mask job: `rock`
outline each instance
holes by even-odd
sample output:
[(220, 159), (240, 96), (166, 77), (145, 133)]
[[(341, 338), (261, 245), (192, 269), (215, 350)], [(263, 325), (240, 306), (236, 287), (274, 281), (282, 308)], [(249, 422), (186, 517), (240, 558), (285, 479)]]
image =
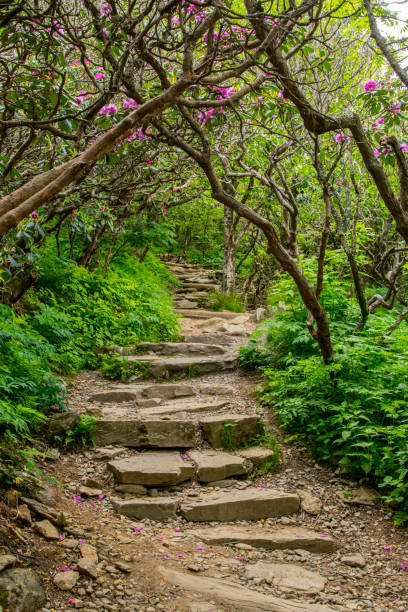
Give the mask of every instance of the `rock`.
[(321, 513), (323, 505), (321, 500), (316, 496), (305, 490), (297, 490), (296, 492), (299, 496), (301, 500), (301, 506), (302, 510), (303, 510), (309, 514), (313, 515), (317, 515)]
[(54, 508), (49, 508), (43, 504), (33, 499), (29, 498), (22, 497), (21, 501), (28, 506), (30, 510), (36, 513), (55, 524), (58, 526), (62, 526), (66, 525), (67, 521), (66, 517), (63, 512), (55, 510)]
[(196, 471), (198, 479), (202, 482), (211, 482), (227, 478), (231, 476), (247, 474), (248, 470), (246, 461), (241, 457), (229, 453), (212, 450), (205, 450), (201, 451), (190, 451), (189, 455), (196, 465)]
[(127, 458), (116, 460), (108, 463), (107, 467), (114, 475), (116, 480), (123, 484), (132, 484), (150, 486), (162, 486), (175, 485), (190, 479), (194, 476), (194, 466), (183, 460), (178, 452), (163, 451), (140, 453)]
[(139, 399), (137, 403), (138, 407), (143, 408), (148, 408), (157, 407), (161, 405), (163, 401), (161, 398), (141, 398), (143, 399)]
[(202, 428), (204, 439), (214, 448), (219, 448), (232, 449), (253, 438), (255, 438), (259, 431), (259, 417), (253, 414), (249, 415), (224, 414), (224, 415), (209, 416), (200, 418), (199, 423)]
[(67, 570), (69, 571), (61, 572), (57, 573), (54, 578), (54, 582), (59, 589), (63, 590), (71, 590), (76, 584), (79, 578), (79, 572), (71, 570)]
[(141, 387), (142, 396), (147, 398), (154, 397), (158, 397), (164, 399), (174, 399), (191, 396), (195, 395), (194, 388), (190, 385), (178, 383), (167, 383), (165, 384), (152, 384), (148, 386)]
[(60, 456), (60, 452), (59, 449), (55, 448), (52, 448), (48, 450), (46, 454), (46, 459), (50, 459), (55, 461), (59, 460)]
[(78, 546), (78, 540), (71, 538), (67, 538), (62, 541), (61, 540), (60, 546), (61, 546), (70, 550), (72, 550)]
[[(306, 603), (295, 600), (284, 600), (268, 594), (261, 593), (245, 587), (235, 582), (180, 572), (160, 566), (159, 572), (165, 581), (171, 585), (177, 585), (185, 591), (189, 591), (202, 598), (206, 604), (212, 600), (243, 612), (335, 612), (334, 610), (323, 605)], [(210, 610), (218, 609), (213, 605)]]
[(222, 521), (226, 522), (238, 520), (254, 520), (294, 513), (298, 510), (300, 501), (297, 495), (271, 489), (259, 490), (251, 487), (250, 489), (210, 493), (200, 499), (189, 500), (182, 503), (180, 507), (181, 513), (185, 519), (193, 521)]
[(240, 449), (236, 451), (240, 456), (245, 458), (251, 461), (256, 467), (275, 457), (275, 452), (272, 450), (264, 447), (254, 446), (256, 447), (249, 447), (245, 449)]
[(122, 387), (117, 389), (112, 389), (92, 394), (88, 399), (89, 402), (107, 403), (111, 403), (132, 402), (137, 401), (140, 397), (140, 391), (137, 389), (123, 389)]
[(0, 555), (0, 572), (1, 572), (5, 569), (13, 566), (17, 562), (17, 558), (13, 555), (9, 554), (4, 554), (6, 555)]
[(81, 412), (61, 412), (63, 413), (58, 413), (48, 419), (48, 428), (50, 434), (55, 435), (63, 434), (69, 430), (74, 428), (80, 416)]
[(239, 482), (238, 480), (234, 479), (222, 479), (220, 480), (212, 482), (208, 485), (214, 488), (229, 488), (234, 486), (238, 484)]
[(373, 505), (380, 499), (380, 495), (374, 490), (365, 487), (361, 487), (355, 490), (347, 491), (341, 491), (337, 493), (339, 497), (343, 503), (362, 505)]
[(131, 565), (125, 562), (121, 561), (115, 561), (115, 566), (120, 570), (125, 573), (131, 573), (133, 568), (132, 567)]
[(108, 415), (104, 416), (94, 425), (94, 436), (97, 444), (122, 444), (129, 447), (181, 448), (190, 448), (195, 445), (196, 431), (196, 425), (189, 420), (178, 420), (180, 419), (169, 420), (157, 418), (145, 419), (126, 417), (122, 420), (118, 420), (117, 410)]
[(357, 567), (361, 568), (365, 567), (367, 562), (366, 561), (364, 557), (359, 553), (354, 554), (342, 556), (340, 560), (342, 563), (352, 567)]
[(10, 569), (3, 571), (0, 575), (0, 609), (11, 612), (35, 612), (45, 605), (46, 601), (45, 593), (38, 577), (36, 573), (30, 569)]
[(125, 452), (127, 449), (123, 447), (104, 447), (100, 448), (95, 448), (95, 458), (100, 461), (110, 460)]
[(176, 514), (179, 502), (177, 498), (157, 497), (159, 498), (138, 498), (126, 500), (111, 500), (116, 511), (121, 514), (130, 518), (139, 518), (137, 519), (147, 518), (158, 521), (167, 519), (175, 516)]
[(27, 505), (23, 504), (17, 507), (17, 514), (16, 518), (22, 522), (26, 524), (30, 524), (32, 523), (32, 519), (30, 511)]
[(145, 416), (151, 416), (170, 415), (180, 413), (185, 413), (189, 414), (199, 412), (217, 411), (227, 406), (231, 406), (231, 402), (228, 400), (220, 400), (216, 401), (212, 400), (204, 400), (195, 400), (194, 403), (190, 400), (186, 402), (180, 403), (176, 402), (166, 403), (160, 406), (144, 410), (141, 410), (139, 414)]
[(88, 476), (83, 484), (84, 484), (84, 486), (95, 489), (101, 489), (104, 487), (103, 486), (100, 481), (93, 478), (89, 478)]
[(40, 488), (35, 492), (34, 499), (48, 507), (54, 507), (56, 503), (57, 497), (57, 491), (55, 485), (47, 483), (48, 484), (42, 484)]
[(98, 563), (98, 557), (97, 550), (92, 546), (88, 544), (84, 543), (79, 546), (79, 548), (82, 558), (86, 559), (96, 564)]
[(102, 490), (93, 488), (83, 485), (79, 487), (79, 493), (84, 496), (87, 497), (97, 497), (98, 495), (102, 495)]
[(267, 527), (259, 528), (255, 526), (230, 526), (227, 528), (209, 528), (194, 532), (195, 535), (205, 542), (214, 545), (222, 545), (236, 542), (248, 544), (252, 547), (273, 550), (292, 550), (301, 549), (306, 550), (312, 553), (327, 553), (332, 552), (337, 548), (337, 544), (334, 539), (326, 534), (321, 534), (305, 529), (297, 527), (277, 528), (271, 528)]
[(5, 496), (6, 502), (8, 506), (13, 508), (17, 508), (19, 501), (19, 494), (18, 490), (10, 489), (6, 491)]
[(206, 356), (211, 356), (215, 354), (223, 354), (227, 351), (223, 346), (219, 345), (199, 343), (179, 342), (161, 342), (157, 343), (143, 342), (137, 345), (141, 352), (150, 352), (159, 355), (186, 355), (193, 356), (197, 355)]
[(84, 575), (96, 579), (98, 574), (96, 564), (88, 557), (84, 557), (79, 559), (77, 564), (79, 572)]
[(316, 594), (323, 590), (327, 581), (326, 579), (316, 572), (312, 572), (303, 568), (304, 567), (290, 564), (277, 564), (271, 563), (260, 562), (246, 567), (246, 575), (251, 578), (263, 578), (270, 584), (286, 591), (300, 591), (310, 594)]
[(44, 521), (34, 522), (34, 529), (40, 533), (44, 538), (52, 540), (58, 540), (59, 536), (59, 533), (55, 526), (48, 520), (42, 520)]

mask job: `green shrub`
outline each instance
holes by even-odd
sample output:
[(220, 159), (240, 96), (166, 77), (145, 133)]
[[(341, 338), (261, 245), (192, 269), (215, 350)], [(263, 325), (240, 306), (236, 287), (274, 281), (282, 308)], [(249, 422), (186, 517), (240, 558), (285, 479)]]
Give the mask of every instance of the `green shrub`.
[(230, 294), (219, 292), (214, 292), (210, 295), (211, 307), (214, 311), (221, 312), (219, 311), (228, 310), (234, 312), (241, 313), (245, 312), (245, 308), (242, 304), (238, 295), (236, 294)]
[[(143, 373), (144, 369), (140, 367), (143, 365), (139, 362), (132, 362), (125, 356), (120, 355), (116, 353), (112, 353), (102, 356), (99, 369), (102, 374), (106, 377), (113, 380), (120, 380), (125, 383), (132, 375), (139, 373)], [(143, 364), (148, 368), (147, 364)]]
[(68, 430), (65, 440), (65, 445), (80, 444), (84, 446), (89, 443), (95, 444), (93, 434), (93, 430), (94, 426), (98, 419), (90, 415), (85, 414), (80, 416), (74, 428)]

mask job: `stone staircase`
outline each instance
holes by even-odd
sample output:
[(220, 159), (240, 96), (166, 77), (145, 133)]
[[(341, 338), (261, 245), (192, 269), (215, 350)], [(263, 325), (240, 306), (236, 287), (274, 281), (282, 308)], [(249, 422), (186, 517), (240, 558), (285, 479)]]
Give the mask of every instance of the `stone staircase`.
[[(207, 305), (208, 291), (219, 288), (214, 272), (202, 269), (198, 266), (178, 263), (168, 266), (183, 284), (175, 293), (175, 311), (183, 317), (180, 321), (183, 342), (142, 343), (133, 348), (114, 349), (146, 367), (145, 378), (91, 394), (87, 411), (98, 418), (94, 431), (96, 445), (95, 456), (105, 464), (115, 490), (111, 503), (118, 514), (133, 520), (145, 520), (164, 523), (183, 519), (187, 525), (206, 524), (199, 534), (201, 540), (216, 546), (239, 541), (243, 545), (271, 550), (294, 549), (322, 553), (333, 551), (337, 547), (333, 538), (307, 530), (291, 528), (263, 531), (251, 522), (294, 514), (300, 509), (301, 499), (297, 493), (271, 488), (255, 488), (249, 478), (273, 456), (273, 450), (256, 443), (264, 426), (255, 405), (236, 400), (234, 386), (227, 383), (237, 365), (238, 349), (255, 325), (250, 314), (211, 311), (200, 306)], [(220, 607), (184, 608), (190, 610), (223, 610), (330, 611), (328, 607), (272, 597), (233, 583), (157, 568), (163, 580), (171, 583), (175, 580), (186, 589), (218, 601)], [(234, 595), (234, 588), (241, 590)]]

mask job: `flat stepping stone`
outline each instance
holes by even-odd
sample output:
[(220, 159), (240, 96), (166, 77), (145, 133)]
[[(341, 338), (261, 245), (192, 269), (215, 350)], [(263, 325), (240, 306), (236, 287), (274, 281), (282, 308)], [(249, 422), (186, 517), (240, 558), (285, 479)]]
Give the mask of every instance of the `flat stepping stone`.
[(299, 497), (293, 494), (271, 489), (260, 490), (250, 487), (249, 489), (209, 493), (201, 498), (196, 498), (183, 502), (180, 507), (181, 514), (187, 520), (195, 522), (203, 522), (220, 521), (227, 522), (239, 520), (255, 520), (289, 514), (297, 512), (300, 502)]
[(259, 432), (259, 416), (252, 414), (246, 415), (225, 414), (202, 417), (198, 420), (202, 429), (204, 439), (214, 448), (232, 449), (256, 437)]
[(210, 319), (215, 317), (217, 318), (234, 321), (236, 318), (241, 324), (250, 320), (250, 315), (243, 313), (239, 313), (228, 311), (218, 311), (208, 310), (197, 308), (193, 313), (189, 309), (185, 312), (181, 309), (176, 309), (175, 312), (186, 316), (189, 318)]
[[(163, 579), (170, 585), (176, 585), (195, 595), (201, 595), (204, 602), (213, 601), (229, 606), (235, 610), (243, 612), (336, 612), (335, 610), (324, 605), (307, 603), (291, 599), (287, 600), (247, 588), (236, 582), (181, 572), (165, 567), (159, 567), (158, 570)], [(214, 605), (211, 609), (215, 611)]]
[(251, 461), (256, 467), (275, 457), (276, 453), (272, 450), (265, 447), (258, 447), (251, 447), (244, 449), (240, 449), (236, 451), (240, 456), (245, 458)]
[(215, 344), (230, 345), (235, 343), (242, 343), (242, 337), (235, 338), (230, 335), (222, 333), (216, 334), (204, 334), (192, 335), (184, 335), (185, 341), (192, 342), (201, 342), (209, 344)]
[(168, 519), (176, 516), (179, 502), (177, 498), (163, 497), (159, 497), (155, 498), (134, 498), (126, 500), (121, 500), (111, 499), (113, 506), (118, 513), (127, 517), (141, 519), (146, 518), (159, 521)]
[(121, 402), (137, 402), (143, 399), (155, 398), (170, 399), (193, 396), (194, 392), (192, 385), (172, 383), (165, 384), (137, 385), (118, 385), (107, 390), (92, 394), (87, 401), (102, 403)]
[(260, 562), (246, 567), (246, 575), (250, 578), (262, 578), (268, 583), (278, 588), (283, 591), (298, 591), (309, 594), (316, 594), (320, 592), (324, 589), (327, 579), (316, 572), (309, 571), (300, 566), (289, 564), (271, 563)]
[(196, 400), (193, 404), (193, 400), (188, 400), (187, 402), (181, 403), (167, 403), (163, 405), (143, 410), (140, 411), (140, 414), (151, 416), (168, 415), (183, 413), (195, 413), (219, 410), (232, 404), (229, 400), (222, 400), (216, 401), (212, 400)]
[(184, 292), (188, 289), (199, 289), (214, 290), (218, 290), (220, 289), (220, 284), (206, 283), (191, 282), (186, 282), (184, 283), (182, 288), (178, 289), (176, 289), (176, 293)]
[(220, 345), (199, 343), (177, 342), (161, 342), (157, 343), (143, 342), (138, 344), (137, 349), (143, 352), (151, 352), (158, 355), (190, 355), (211, 356), (217, 354), (224, 354), (226, 351), (225, 347)]
[(169, 357), (145, 356), (133, 356), (129, 357), (129, 361), (135, 362), (137, 361), (148, 364), (148, 369), (152, 377), (161, 378), (167, 377), (173, 374), (180, 373), (188, 375), (195, 375), (219, 371), (231, 370), (236, 367), (239, 357), (235, 354), (226, 354), (214, 357), (204, 356), (197, 356), (193, 357), (181, 356)]
[(194, 472), (194, 465), (183, 460), (178, 452), (172, 452), (160, 451), (158, 452), (150, 452), (140, 453), (131, 457), (121, 459), (112, 461), (107, 464), (108, 470), (112, 472), (117, 482), (123, 484), (132, 484), (148, 486), (166, 486), (175, 485), (192, 479)]
[(189, 451), (189, 456), (196, 465), (196, 471), (198, 480), (205, 483), (222, 480), (231, 476), (248, 474), (248, 463), (244, 458), (228, 453), (212, 450), (205, 450), (203, 451)]
[(295, 527), (290, 527), (278, 529), (260, 528), (255, 526), (247, 527), (230, 527), (226, 529), (218, 527), (195, 531), (193, 534), (209, 544), (216, 545), (222, 545), (234, 543), (241, 543), (249, 545), (255, 548), (262, 548), (270, 550), (292, 550), (301, 549), (306, 550), (312, 553), (330, 553), (337, 549), (337, 544), (335, 540), (327, 534), (320, 534), (306, 529)]
[(175, 419), (171, 420), (155, 418), (150, 418), (143, 419), (136, 416), (121, 417), (113, 410), (111, 416), (104, 416), (95, 423), (93, 431), (95, 442), (98, 446), (117, 445), (138, 448), (191, 448), (195, 446), (197, 428), (196, 424), (188, 420)]
[(207, 384), (199, 386), (199, 390), (200, 394), (207, 395), (233, 395), (235, 391), (234, 387), (226, 385)]

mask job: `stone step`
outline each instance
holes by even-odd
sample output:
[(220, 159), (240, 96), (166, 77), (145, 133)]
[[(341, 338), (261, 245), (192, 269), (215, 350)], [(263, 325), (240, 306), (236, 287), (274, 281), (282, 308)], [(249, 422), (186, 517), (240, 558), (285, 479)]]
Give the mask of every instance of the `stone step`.
[(133, 498), (126, 500), (112, 498), (111, 501), (114, 508), (119, 514), (132, 518), (141, 519), (147, 518), (153, 520), (162, 521), (176, 516), (179, 503), (178, 499), (174, 497), (159, 497), (155, 498)]
[(306, 550), (312, 553), (330, 553), (334, 551), (338, 548), (337, 542), (328, 534), (324, 533), (318, 533), (298, 527), (267, 528), (265, 527), (261, 528), (255, 526), (230, 526), (226, 529), (217, 527), (213, 527), (194, 532), (194, 535), (205, 542), (212, 545), (221, 545), (236, 543), (246, 544), (256, 548), (262, 548), (270, 550), (290, 550), (301, 549)]
[(171, 356), (167, 357), (145, 356), (130, 356), (129, 361), (145, 363), (148, 364), (148, 371), (153, 378), (167, 378), (175, 374), (180, 374), (189, 376), (193, 376), (218, 371), (216, 372), (234, 369), (237, 365), (238, 361), (238, 355), (226, 353), (217, 357), (203, 356), (190, 357), (186, 356)]
[(153, 487), (160, 486), (170, 486), (179, 484), (192, 479), (195, 471), (195, 465), (191, 462), (182, 459), (179, 452), (163, 451), (145, 452), (136, 454), (131, 457), (110, 461), (107, 465), (108, 470), (113, 473), (117, 483), (124, 484), (133, 484)]
[(220, 290), (220, 285), (215, 283), (205, 283), (189, 282), (185, 282), (182, 287), (178, 288), (176, 288), (175, 292), (177, 293), (181, 293), (185, 292), (190, 289), (197, 290), (195, 289), (203, 290), (203, 289), (211, 291), (211, 290), (216, 291)]
[(192, 309), (197, 308), (197, 302), (186, 299), (181, 299), (183, 300), (177, 300), (174, 302), (174, 306), (179, 309)]
[(301, 566), (285, 563), (268, 563), (260, 561), (251, 565), (247, 565), (245, 569), (246, 576), (251, 579), (262, 578), (269, 584), (279, 588), (285, 592), (296, 592), (313, 595), (317, 594), (323, 590), (328, 580), (316, 572), (312, 572)]
[(108, 403), (115, 402), (135, 402), (142, 398), (152, 398), (173, 399), (192, 396), (195, 394), (193, 387), (190, 385), (174, 383), (165, 383), (161, 384), (139, 385), (118, 385), (110, 389), (92, 394), (88, 400), (92, 402)]
[[(241, 415), (225, 413), (220, 415), (204, 416), (193, 412), (183, 419), (178, 412), (173, 415), (168, 412), (164, 415), (152, 415), (133, 407), (113, 406), (97, 407), (88, 411), (98, 419), (94, 426), (93, 431), (95, 442), (98, 446), (124, 446), (134, 448), (192, 448), (196, 445), (197, 439), (201, 437), (214, 448), (231, 448), (248, 442), (255, 437), (259, 430), (259, 417), (255, 415)], [(219, 406), (221, 402), (216, 402), (212, 405)]]
[(220, 344), (225, 345), (242, 344), (242, 336), (233, 337), (235, 336), (222, 333), (217, 334), (210, 334), (188, 335), (184, 336), (186, 342), (190, 343), (195, 342), (209, 344)]
[(260, 490), (251, 487), (247, 489), (208, 493), (201, 497), (182, 502), (180, 506), (180, 511), (184, 519), (195, 522), (209, 522), (216, 521), (227, 522), (241, 520), (256, 520), (285, 515), (294, 513), (298, 511), (300, 503), (299, 497), (295, 494), (269, 489)]
[(153, 416), (170, 415), (184, 413), (190, 414), (203, 412), (216, 411), (231, 405), (230, 399), (224, 400), (194, 400), (189, 399), (188, 401), (182, 402), (173, 402), (167, 403), (157, 406), (147, 408), (140, 410), (139, 414), (146, 416)]
[(160, 342), (156, 343), (148, 342), (140, 342), (137, 347), (138, 351), (145, 352), (150, 352), (159, 355), (172, 355), (177, 354), (177, 356), (185, 355), (189, 355), (193, 356), (197, 355), (204, 356), (212, 356), (218, 354), (222, 354), (226, 353), (226, 348), (220, 345), (199, 343), (179, 342)]
[(117, 413), (117, 410), (112, 410), (111, 415), (105, 414), (94, 424), (93, 434), (96, 445), (101, 446), (117, 445), (138, 448), (193, 448), (196, 444), (197, 424), (190, 420), (174, 419), (147, 418)]
[(181, 572), (167, 567), (158, 567), (158, 571), (164, 581), (173, 586), (181, 587), (183, 591), (191, 593), (191, 600), (184, 609), (199, 611), (201, 607), (192, 607), (200, 605), (200, 601), (204, 604), (210, 601), (217, 601), (217, 608), (212, 605), (201, 610), (220, 610), (220, 605), (226, 605), (228, 610), (234, 610), (238, 612), (336, 612), (335, 610), (324, 605), (316, 604), (290, 599), (286, 600), (245, 587), (234, 581)]
[[(181, 332), (184, 337), (198, 333), (201, 329), (203, 334), (221, 335), (229, 335), (237, 337), (241, 337), (240, 342), (242, 345), (242, 336), (249, 336), (249, 330), (244, 324), (240, 324), (238, 319), (232, 320), (226, 320), (216, 316), (212, 318), (208, 319), (193, 318), (191, 317), (181, 319), (180, 322)], [(218, 340), (218, 344), (222, 341)]]
[(188, 452), (188, 455), (195, 465), (197, 478), (200, 482), (204, 482), (208, 483), (228, 478), (232, 476), (245, 475), (249, 472), (252, 466), (250, 462), (241, 457), (229, 453), (212, 450), (203, 450), (201, 451), (196, 450)]
[(254, 414), (223, 414), (202, 417), (198, 420), (202, 429), (204, 439), (214, 448), (218, 448), (231, 449), (239, 446), (255, 438), (260, 433), (260, 419), (258, 415)]
[(175, 309), (175, 313), (191, 318), (208, 319), (217, 318), (226, 320), (230, 321), (235, 324), (242, 324), (247, 322), (250, 320), (250, 316), (245, 313), (239, 313), (228, 311), (220, 311), (206, 310), (201, 308), (197, 308), (193, 313), (190, 309)]

